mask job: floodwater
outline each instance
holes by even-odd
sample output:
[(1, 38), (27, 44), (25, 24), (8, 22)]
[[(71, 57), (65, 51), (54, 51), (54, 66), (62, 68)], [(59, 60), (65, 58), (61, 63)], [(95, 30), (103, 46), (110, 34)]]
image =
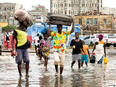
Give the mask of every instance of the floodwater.
[(15, 63), (15, 59), (9, 56), (10, 54), (8, 55), (0, 56), (0, 87), (116, 87), (116, 56), (115, 52), (110, 52), (113, 50), (109, 50), (107, 54), (108, 62), (107, 64), (97, 65), (99, 64), (88, 64), (88, 67), (85, 66), (85, 63), (84, 65), (79, 71), (77, 61), (75, 64), (73, 70), (70, 68), (71, 62), (71, 53), (66, 54), (64, 71), (63, 72), (62, 76), (58, 75), (59, 76), (55, 77), (54, 58), (53, 54), (50, 54), (50, 58), (48, 61), (48, 69), (47, 72), (43, 65), (44, 61), (45, 60), (40, 61), (38, 57), (34, 54), (30, 54), (30, 62), (29, 77), (26, 77), (25, 74), (25, 67), (23, 64), (22, 69), (22, 77), (20, 78), (18, 73), (17, 66)]

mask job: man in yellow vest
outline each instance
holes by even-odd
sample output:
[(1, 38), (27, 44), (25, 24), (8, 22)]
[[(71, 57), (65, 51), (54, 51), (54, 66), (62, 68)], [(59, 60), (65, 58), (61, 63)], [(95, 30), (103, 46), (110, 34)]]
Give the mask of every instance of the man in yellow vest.
[[(21, 69), (22, 59), (25, 64), (26, 62), (26, 76), (28, 76), (29, 64), (30, 60), (29, 59), (28, 46), (27, 35), (26, 31), (28, 26), (29, 26), (30, 22), (31, 21), (29, 16), (27, 12), (24, 10), (19, 10), (15, 12), (14, 17), (18, 22), (19, 20), (19, 27), (16, 28), (13, 33), (12, 38), (12, 43), (11, 41), (12, 45), (12, 50), (15, 51), (16, 49), (17, 54), (16, 59), (15, 59), (17, 64), (18, 64), (17, 68), (18, 67), (19, 74), (21, 78), (22, 74), (21, 73)], [(14, 49), (14, 47), (14, 39), (16, 40), (16, 44)]]

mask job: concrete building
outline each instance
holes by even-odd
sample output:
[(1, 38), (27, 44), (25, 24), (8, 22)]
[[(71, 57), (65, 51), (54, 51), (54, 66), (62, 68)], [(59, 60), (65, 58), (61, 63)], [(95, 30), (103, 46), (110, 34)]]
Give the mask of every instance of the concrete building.
[(65, 14), (73, 16), (79, 14), (84, 13), (88, 11), (92, 11), (92, 6), (93, 8), (93, 10), (97, 10), (99, 13), (101, 11), (102, 5), (102, 0), (50, 0), (50, 12), (55, 13)]
[(116, 8), (103, 7), (102, 10), (102, 12), (106, 14), (110, 14), (114, 15), (114, 29), (116, 29)]
[(15, 11), (19, 10), (19, 9), (23, 9), (23, 5), (20, 6), (20, 8), (19, 8), (19, 4), (17, 3), (9, 3), (5, 2), (7, 3), (0, 3), (0, 21), (1, 23), (5, 22), (3, 23), (8, 23), (8, 25), (12, 25), (17, 27), (18, 25), (18, 20), (17, 22), (14, 18), (14, 15)]
[(8, 22), (9, 18), (9, 17), (13, 17), (14, 14), (16, 10), (19, 10), (19, 4), (15, 3), (0, 3), (0, 22)]
[(48, 9), (45, 8), (45, 6), (39, 5), (37, 6), (32, 6), (33, 10), (29, 11), (29, 15), (31, 16), (31, 20), (36, 23), (39, 22), (46, 22), (47, 19)]
[[(88, 12), (78, 15), (76, 15), (74, 16), (75, 24), (79, 24), (79, 27), (86, 31), (87, 33), (90, 29), (90, 31), (94, 30), (92, 31), (99, 31), (101, 29), (107, 30), (108, 29), (114, 29), (114, 16), (110, 14), (104, 14), (100, 12), (94, 11), (93, 12), (93, 18), (92, 16), (92, 12)], [(88, 25), (88, 30), (87, 28)], [(92, 22), (93, 20), (93, 24)]]
[(115, 18), (116, 16), (116, 8), (103, 7), (102, 10), (103, 13), (108, 14), (113, 14)]

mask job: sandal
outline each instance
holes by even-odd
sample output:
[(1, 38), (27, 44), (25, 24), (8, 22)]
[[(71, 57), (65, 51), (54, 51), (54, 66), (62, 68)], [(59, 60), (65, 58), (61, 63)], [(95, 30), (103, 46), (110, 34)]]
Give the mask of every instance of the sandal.
[(58, 73), (55, 73), (55, 76), (58, 76)]

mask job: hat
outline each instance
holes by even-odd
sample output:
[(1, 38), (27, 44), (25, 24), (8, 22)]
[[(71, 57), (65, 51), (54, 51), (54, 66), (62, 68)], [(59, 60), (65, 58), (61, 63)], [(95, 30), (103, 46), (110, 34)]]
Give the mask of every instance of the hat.
[(14, 15), (14, 17), (17, 21), (22, 22), (26, 20), (29, 25), (31, 21), (29, 14), (25, 11), (27, 10), (19, 9), (21, 10), (16, 11)]

